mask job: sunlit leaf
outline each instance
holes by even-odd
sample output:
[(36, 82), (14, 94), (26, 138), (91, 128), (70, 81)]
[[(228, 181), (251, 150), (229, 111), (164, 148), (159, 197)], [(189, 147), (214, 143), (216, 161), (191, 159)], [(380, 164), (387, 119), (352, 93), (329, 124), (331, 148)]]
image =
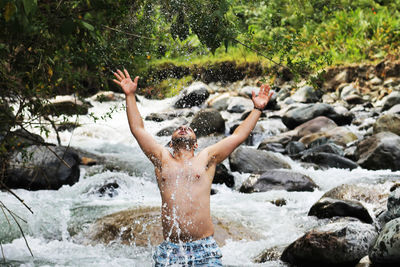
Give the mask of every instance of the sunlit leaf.
[(94, 30), (94, 26), (86, 22), (82, 21), (81, 22), (82, 26), (86, 28), (87, 30), (92, 31)]

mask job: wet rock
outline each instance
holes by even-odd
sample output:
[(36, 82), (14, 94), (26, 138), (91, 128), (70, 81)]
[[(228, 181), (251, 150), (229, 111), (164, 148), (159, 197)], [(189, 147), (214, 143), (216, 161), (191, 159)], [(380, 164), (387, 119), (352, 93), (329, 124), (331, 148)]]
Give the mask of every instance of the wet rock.
[(218, 110), (218, 111), (227, 110), (231, 97), (237, 96), (237, 94), (236, 93), (228, 92), (224, 92), (226, 93), (219, 94), (213, 97), (207, 101), (207, 104), (209, 108), (212, 108)]
[(270, 170), (261, 174), (253, 174), (244, 182), (240, 188), (239, 192), (245, 193), (264, 192), (272, 190), (300, 191), (312, 191), (318, 187), (312, 180), (311, 178), (303, 174), (287, 170)]
[(173, 132), (178, 128), (174, 126), (170, 126), (165, 128), (164, 128), (156, 133), (156, 136), (171, 136)]
[(333, 107), (327, 104), (323, 103), (317, 103), (315, 104), (307, 104), (300, 106), (295, 106), (290, 109), (284, 114), (282, 118), (282, 122), (290, 129), (294, 129), (301, 124), (319, 116), (324, 116), (329, 118), (336, 122), (337, 124), (342, 125), (343, 119), (343, 115), (336, 113)]
[(285, 146), (294, 139), (296, 138), (296, 132), (294, 131), (290, 131), (266, 138), (259, 144), (258, 149), (263, 150), (266, 148), (269, 143), (280, 143)]
[(88, 108), (91, 106), (87, 103), (85, 103), (80, 100), (77, 97), (66, 95), (62, 96), (57, 96), (53, 99), (49, 100), (50, 104), (46, 105), (43, 109), (42, 112), (47, 115), (53, 115), (57, 116), (64, 115), (84, 115), (88, 114)]
[(400, 218), (392, 220), (385, 225), (376, 240), (374, 244), (371, 248), (368, 255), (370, 259), (374, 265), (383, 266), (398, 266), (400, 263)]
[[(323, 145), (314, 145), (315, 143), (315, 141), (312, 143), (310, 145), (311, 148), (303, 152), (303, 156), (307, 155), (308, 154), (318, 153), (322, 152), (326, 153), (335, 154), (342, 156), (344, 155), (344, 152), (342, 148), (334, 143), (327, 142), (322, 144)], [(316, 140), (317, 142), (319, 139)]]
[(319, 166), (327, 168), (333, 168), (350, 169), (350, 170), (354, 169), (358, 167), (357, 163), (354, 162), (349, 159), (346, 158), (339, 155), (330, 153), (322, 152), (317, 152), (315, 153), (308, 153), (301, 157), (301, 160), (307, 162), (313, 163), (318, 165)]
[(205, 136), (212, 134), (221, 134), (225, 133), (225, 122), (221, 115), (217, 110), (211, 109), (204, 109), (195, 114), (190, 126), (195, 132), (198, 137)]
[(305, 150), (305, 145), (303, 143), (296, 141), (292, 141), (288, 143), (285, 148), (286, 153), (290, 156), (294, 156), (298, 155)]
[[(348, 69), (346, 69), (338, 73), (330, 79), (328, 78), (324, 83), (323, 88), (329, 91), (336, 90), (337, 87), (341, 84), (343, 84), (349, 82), (351, 79), (351, 74), (350, 74)], [(328, 73), (330, 72), (328, 69)]]
[(342, 184), (342, 185), (335, 187), (324, 194), (321, 198), (332, 198), (342, 200), (355, 200), (377, 205), (387, 198), (388, 194), (388, 188), (385, 188), (379, 185), (371, 186), (373, 185), (366, 185), (346, 184)]
[(274, 246), (276, 247), (269, 248), (264, 250), (258, 255), (253, 259), (253, 262), (258, 263), (264, 263), (270, 261), (278, 261), (280, 258), (282, 253), (285, 248), (284, 247)]
[(400, 135), (400, 114), (386, 114), (384, 115), (383, 115), (377, 119), (373, 126), (374, 133), (385, 132), (391, 132)]
[(377, 233), (372, 225), (366, 224), (359, 222), (336, 222), (313, 229), (295, 241), (285, 249), (280, 260), (299, 266), (353, 266), (360, 261), (361, 258), (368, 254), (368, 250), (377, 235)]
[[(163, 241), (160, 208), (144, 208), (120, 211), (103, 217), (98, 219), (85, 230), (74, 237), (74, 242), (90, 245), (117, 243), (131, 246), (133, 245), (142, 247), (153, 246), (157, 245)], [(249, 240), (258, 240), (262, 237), (241, 225), (214, 217), (212, 217), (215, 232), (214, 237), (217, 243), (222, 247), (228, 239), (236, 241), (244, 239)]]
[(145, 120), (150, 121), (160, 122), (173, 119), (175, 117), (168, 115), (170, 114), (164, 113), (151, 113), (145, 117)]
[(302, 137), (299, 141), (303, 143), (307, 146), (318, 139), (323, 138), (344, 147), (348, 144), (353, 142), (358, 139), (356, 135), (350, 130), (346, 127), (342, 126), (343, 127), (339, 127), (333, 128), (328, 130), (310, 134)]
[(111, 198), (116, 196), (118, 195), (118, 191), (115, 189), (119, 188), (119, 186), (117, 182), (115, 181), (113, 182), (112, 182), (105, 184), (98, 189), (96, 190), (99, 197), (102, 197), (107, 196)]
[(352, 94), (343, 98), (343, 100), (347, 102), (348, 104), (353, 105), (363, 104), (367, 102), (368, 101), (361, 96), (357, 94)]
[[(72, 185), (78, 181), (80, 172), (79, 166), (80, 160), (78, 155), (64, 147), (52, 146), (47, 147), (34, 145), (25, 148), (23, 152), (15, 152), (10, 159), (10, 163), (6, 172), (6, 177), (3, 182), (10, 188), (23, 188), (29, 190), (33, 190), (48, 189), (57, 190), (63, 185)], [(59, 159), (63, 159), (64, 163)]]
[(362, 203), (368, 203), (375, 216), (377, 216), (382, 213), (382, 211), (386, 210), (386, 206), (387, 198), (389, 194), (389, 190), (388, 186), (384, 185), (367, 185), (343, 184), (332, 189), (325, 193), (321, 198), (329, 198), (341, 200), (346, 201), (358, 201)]
[(229, 100), (229, 104), (227, 108), (227, 111), (231, 113), (242, 113), (246, 111), (252, 110), (254, 106), (252, 100), (247, 98), (241, 97), (233, 97)]
[(257, 95), (259, 92), (260, 88), (256, 86), (246, 86), (242, 87), (239, 91), (239, 94), (244, 95), (245, 95), (250, 98), (252, 97), (252, 92), (254, 91)]
[(357, 95), (358, 93), (358, 91), (354, 85), (355, 84), (351, 84), (344, 86), (341, 90), (340, 94), (340, 98), (344, 100), (346, 99), (346, 97), (353, 95)]
[(269, 202), (279, 207), (284, 206), (288, 203), (287, 202), (285, 199), (281, 198), (275, 200), (273, 200)]
[(341, 200), (329, 198), (322, 198), (313, 205), (309, 211), (308, 216), (315, 216), (321, 219), (324, 218), (331, 218), (336, 216), (345, 217), (352, 217), (357, 218), (361, 221), (367, 223), (372, 223), (373, 219), (366, 208), (359, 201), (347, 200)]
[(321, 98), (323, 94), (324, 93), (320, 90), (308, 85), (305, 85), (297, 90), (292, 96), (292, 99), (298, 102), (305, 103), (313, 103), (318, 102)]
[(379, 220), (384, 223), (385, 223), (393, 219), (400, 218), (400, 187), (397, 187), (390, 193), (388, 198), (387, 205), (387, 209), (384, 213), (379, 216)]
[(216, 167), (216, 169), (213, 181), (212, 183), (215, 184), (225, 184), (226, 186), (231, 188), (234, 187), (235, 183), (234, 177), (223, 164), (218, 164)]
[(297, 132), (297, 136), (300, 138), (307, 135), (318, 132), (324, 131), (338, 127), (337, 126), (337, 124), (332, 120), (324, 116), (319, 116), (317, 117), (312, 119), (296, 127), (295, 130)]
[(281, 154), (285, 153), (285, 149), (283, 145), (280, 143), (267, 143), (263, 148), (263, 150), (268, 151), (274, 152), (277, 153), (281, 153)]
[(391, 93), (385, 98), (382, 109), (384, 111), (389, 109), (395, 105), (400, 104), (400, 92), (398, 91), (394, 91)]
[(273, 154), (272, 152), (258, 150), (248, 147), (240, 146), (229, 156), (230, 169), (233, 171), (237, 171), (243, 173), (262, 173), (272, 169), (280, 169), (278, 168), (290, 169), (291, 167), (287, 162)]
[(282, 101), (286, 99), (292, 95), (290, 93), (292, 89), (292, 86), (286, 84), (285, 86), (284, 84), (276, 94), (274, 94), (276, 97), (277, 101)]
[(177, 108), (189, 108), (195, 106), (199, 106), (205, 102), (209, 96), (209, 90), (207, 85), (201, 82), (196, 82), (194, 83), (193, 83), (187, 88), (182, 91), (178, 97), (178, 100), (175, 102), (174, 107)]
[(357, 145), (357, 149), (356, 153), (359, 159), (357, 163), (362, 167), (371, 170), (386, 169), (390, 169), (394, 171), (400, 170), (400, 136), (390, 132), (382, 132), (369, 137), (362, 141)]

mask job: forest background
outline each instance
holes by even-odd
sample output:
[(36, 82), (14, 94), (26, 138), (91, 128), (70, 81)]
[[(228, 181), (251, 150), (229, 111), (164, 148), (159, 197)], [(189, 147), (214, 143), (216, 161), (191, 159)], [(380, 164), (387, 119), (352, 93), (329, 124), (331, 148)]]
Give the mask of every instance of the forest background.
[[(400, 0), (271, 0), (267, 1), (223, 0), (163, 0), (159, 1), (135, 0), (0, 0), (0, 158), (5, 159), (7, 154), (17, 146), (12, 136), (12, 130), (17, 128), (38, 127), (45, 134), (56, 125), (62, 123), (63, 118), (48, 117), (48, 99), (57, 95), (75, 94), (80, 99), (105, 90), (120, 91), (111, 83), (112, 72), (118, 68), (127, 68), (132, 74), (140, 76), (140, 93), (149, 98), (161, 98), (173, 96), (191, 81), (205, 79), (201, 72), (210, 71), (216, 74), (205, 82), (216, 81), (227, 82), (243, 78), (249, 68), (256, 69), (252, 73), (272, 79), (289, 72), (294, 78), (320, 78), (312, 74), (319, 73), (328, 66), (365, 62), (377, 62), (388, 57), (397, 57), (400, 53)], [(240, 75), (226, 76), (219, 70), (227, 66), (244, 69)]]

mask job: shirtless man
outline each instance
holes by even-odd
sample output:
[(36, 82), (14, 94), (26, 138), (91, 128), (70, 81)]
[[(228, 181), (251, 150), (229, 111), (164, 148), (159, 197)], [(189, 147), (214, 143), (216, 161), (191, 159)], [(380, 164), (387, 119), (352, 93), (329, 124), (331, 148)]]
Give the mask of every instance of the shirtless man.
[(192, 266), (222, 266), (221, 259), (222, 255), (213, 237), (214, 229), (210, 213), (210, 193), (212, 181), (214, 177), (216, 166), (229, 156), (249, 135), (255, 126), (264, 108), (272, 96), (269, 85), (262, 85), (257, 97), (253, 91), (252, 96), (254, 108), (248, 116), (236, 129), (233, 134), (210, 146), (195, 155), (194, 151), (198, 146), (194, 130), (187, 126), (181, 126), (173, 132), (170, 144), (172, 154), (162, 145), (158, 144), (152, 136), (145, 131), (143, 122), (136, 103), (135, 94), (139, 77), (138, 76), (132, 81), (126, 69), (122, 71), (117, 70), (113, 81), (122, 88), (126, 96), (127, 113), (130, 129), (144, 153), (154, 165), (156, 177), (162, 200), (162, 220), (163, 234), (165, 241), (158, 246), (153, 257), (157, 266), (179, 265)]

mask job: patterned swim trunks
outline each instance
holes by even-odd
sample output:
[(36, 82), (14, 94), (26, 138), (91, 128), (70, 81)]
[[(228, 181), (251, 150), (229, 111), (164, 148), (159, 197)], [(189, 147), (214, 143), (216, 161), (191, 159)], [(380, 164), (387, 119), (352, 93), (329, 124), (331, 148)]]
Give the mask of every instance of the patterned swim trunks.
[(213, 237), (211, 236), (205, 238), (191, 242), (184, 243), (178, 244), (170, 242), (165, 241), (158, 246), (153, 256), (155, 263), (155, 267), (164, 266), (222, 266), (221, 260), (222, 256), (221, 252)]

